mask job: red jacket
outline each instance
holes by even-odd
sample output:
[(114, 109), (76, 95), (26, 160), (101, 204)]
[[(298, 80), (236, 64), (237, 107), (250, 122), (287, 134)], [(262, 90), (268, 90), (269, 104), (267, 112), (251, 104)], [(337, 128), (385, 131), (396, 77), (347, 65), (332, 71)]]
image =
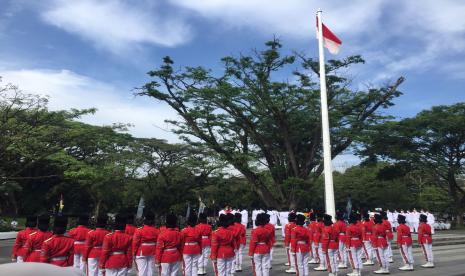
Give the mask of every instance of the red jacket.
[(211, 256), (210, 256), (212, 260), (230, 258), (234, 257), (235, 255), (234, 249), (237, 248), (236, 244), (236, 240), (232, 231), (220, 226), (216, 231), (214, 231), (212, 235), (211, 252)]
[[(270, 232), (272, 244), (273, 246), (276, 242), (275, 235), (275, 226), (273, 224), (269, 223), (263, 226)], [(244, 228), (244, 240), (245, 238), (245, 226)], [(292, 238), (292, 232), (291, 234), (291, 240)], [(244, 243), (245, 245), (245, 242)]]
[(181, 261), (182, 256), (181, 251), (182, 253), (182, 246), (183, 240), (182, 235), (178, 229), (170, 228), (165, 228), (165, 230), (160, 233), (157, 240), (156, 253), (155, 257), (156, 263), (173, 263)]
[(346, 232), (346, 240), (345, 242), (347, 247), (351, 247), (358, 248), (362, 247), (362, 241), (363, 237), (361, 228), (355, 224), (351, 224), (347, 227)]
[(380, 247), (385, 248), (389, 245), (387, 245), (386, 233), (386, 229), (385, 225), (381, 224), (375, 224), (374, 228), (373, 229), (373, 241), (374, 239), (373, 246), (376, 247)]
[(235, 249), (238, 249), (240, 244), (241, 237), (240, 236), (240, 230), (234, 223), (232, 226), (231, 224), (228, 228), (233, 234), (235, 241)]
[(292, 229), (295, 228), (296, 225), (295, 222), (289, 222), (289, 223), (285, 225), (285, 236), (284, 243), (286, 247), (288, 247), (290, 246), (291, 236)]
[(43, 242), (53, 236), (53, 233), (48, 231), (42, 232), (44, 231), (37, 230), (37, 231), (30, 233), (25, 245), (27, 252), (25, 256), (25, 261), (28, 262), (40, 262), (40, 256)]
[(316, 238), (318, 238), (318, 243), (323, 243), (323, 231), (325, 227), (324, 223), (322, 222), (317, 222), (316, 233)]
[(310, 246), (313, 242), (313, 236), (314, 232), (313, 234), (312, 222), (311, 222), (307, 225), (307, 229), (309, 233), (310, 238), (311, 238), (310, 242)]
[(339, 220), (333, 224), (333, 228), (339, 233), (339, 241), (342, 242), (346, 242), (346, 233), (347, 225), (344, 221), (340, 220)]
[(133, 235), (132, 244), (132, 252), (133, 256), (155, 256), (156, 246), (157, 241), (160, 231), (155, 227), (151, 225), (144, 225), (143, 227), (137, 228)]
[(206, 223), (201, 223), (196, 226), (196, 227), (199, 231), (202, 237), (202, 248), (206, 247), (210, 247), (211, 243), (211, 237), (212, 229), (211, 225), (210, 225)]
[(372, 241), (373, 233), (373, 229), (374, 225), (373, 221), (369, 220), (370, 221), (364, 221), (362, 224), (362, 230), (363, 240), (366, 241)]
[(339, 247), (338, 241), (339, 235), (339, 233), (332, 227), (334, 226), (325, 226), (322, 231), (321, 237), (322, 243), (322, 247), (323, 251), (327, 251), (329, 249), (338, 249)]
[(38, 231), (34, 228), (27, 227), (27, 228), (23, 230), (18, 232), (15, 242), (13, 246), (12, 254), (12, 258), (16, 258), (17, 256), (24, 257), (26, 256), (27, 252), (27, 250), (25, 246), (28, 238), (31, 233), (36, 231)]
[[(235, 223), (236, 228), (237, 227), (239, 234), (239, 240), (238, 245), (245, 245), (246, 243), (246, 228), (243, 224), (239, 223)], [(274, 226), (271, 224), (270, 224), (273, 228), (273, 241), (274, 239)], [(271, 229), (269, 225), (268, 228), (270, 228)]]
[(70, 238), (63, 235), (54, 235), (48, 239), (43, 242), (41, 251), (40, 262), (53, 264), (58, 266), (65, 267), (73, 265), (74, 253), (74, 239)]
[(200, 232), (196, 227), (188, 226), (181, 231), (181, 232), (183, 239), (182, 250), (182, 254), (194, 254), (196, 255), (201, 253), (201, 250), (202, 236)]
[(77, 227), (72, 229), (68, 232), (68, 236), (74, 240), (74, 253), (83, 255), (86, 248), (85, 241), (86, 243), (86, 238), (87, 234), (90, 230), (90, 229), (83, 225), (78, 225)]
[(319, 243), (320, 238), (321, 234), (321, 230), (319, 222), (315, 221), (312, 221), (309, 226), (311, 229), (312, 238), (312, 242), (316, 245), (320, 244)]
[(88, 232), (86, 239), (86, 248), (83, 255), (84, 260), (87, 260), (89, 258), (100, 258), (102, 251), (103, 244), (104, 238), (110, 232), (105, 229), (101, 228), (97, 228), (94, 230), (92, 230)]
[(432, 244), (432, 236), (431, 227), (429, 224), (425, 223), (420, 223), (419, 227), (418, 228), (418, 241), (420, 244), (429, 243), (427, 244)]
[(392, 227), (391, 224), (388, 220), (383, 220), (383, 224), (385, 225), (386, 231), (386, 236), (389, 241), (393, 240), (394, 236), (392, 231)]
[(297, 252), (306, 253), (310, 251), (310, 244), (311, 246), (312, 237), (310, 231), (306, 228), (304, 226), (296, 225), (296, 226), (292, 232), (291, 237), (291, 252), (295, 253)]
[(130, 236), (131, 237), (133, 237), (134, 234), (137, 228), (137, 227), (131, 224), (126, 224), (125, 228), (124, 233)]
[(403, 224), (399, 224), (399, 225), (397, 228), (397, 244), (400, 245), (412, 245), (412, 239), (410, 229), (407, 225)]
[(108, 269), (130, 268), (132, 265), (133, 260), (132, 251), (132, 237), (126, 234), (121, 230), (116, 230), (112, 233), (107, 234), (104, 238), (102, 251), (99, 262), (99, 267), (103, 269), (110, 268)]
[(249, 256), (253, 256), (253, 254), (266, 254), (270, 253), (270, 250), (273, 245), (273, 242), (271, 232), (264, 226), (260, 225), (255, 229), (252, 230), (251, 237), (249, 245)]

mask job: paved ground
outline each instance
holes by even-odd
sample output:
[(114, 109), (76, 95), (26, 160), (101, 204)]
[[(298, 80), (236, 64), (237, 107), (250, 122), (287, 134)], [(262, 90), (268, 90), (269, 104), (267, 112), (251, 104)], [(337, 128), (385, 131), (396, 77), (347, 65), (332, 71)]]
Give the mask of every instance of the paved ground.
[[(436, 268), (432, 269), (425, 269), (418, 266), (424, 262), (422, 254), (418, 248), (414, 248), (415, 267), (415, 271), (411, 272), (402, 272), (397, 269), (401, 264), (401, 260), (398, 252), (395, 252), (394, 262), (391, 266), (391, 275), (414, 275), (431, 276), (435, 275), (448, 276), (465, 276), (465, 244), (460, 244), (458, 245), (453, 245), (439, 246), (433, 249), (434, 251)], [(287, 275), (284, 271), (286, 269), (283, 265), (287, 259), (283, 248), (276, 248), (274, 253), (273, 268), (270, 275), (276, 276)], [(6, 241), (0, 241), (0, 263), (6, 263), (10, 261), (9, 257), (13, 241), (8, 240)], [(247, 276), (252, 275), (249, 257), (244, 257), (244, 271), (235, 275), (237, 276)], [(371, 272), (376, 270), (378, 266), (374, 266), (370, 267), (366, 267), (362, 270), (364, 275), (376, 275)], [(319, 272), (313, 271), (313, 266), (311, 266), (310, 276), (319, 276), (328, 275), (328, 272)], [(338, 275), (344, 275), (350, 271), (348, 270), (342, 270)], [(209, 275), (213, 275), (213, 272), (210, 267)]]

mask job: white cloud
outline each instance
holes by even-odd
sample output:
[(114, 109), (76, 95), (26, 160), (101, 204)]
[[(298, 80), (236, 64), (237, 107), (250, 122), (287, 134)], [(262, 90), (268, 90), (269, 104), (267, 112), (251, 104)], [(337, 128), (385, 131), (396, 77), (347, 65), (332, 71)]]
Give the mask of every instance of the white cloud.
[(45, 22), (71, 33), (76, 34), (87, 40), (91, 41), (98, 47), (107, 49), (115, 53), (119, 53), (126, 50), (131, 47), (138, 46), (142, 44), (151, 44), (172, 47), (182, 44), (190, 40), (191, 36), (191, 31), (189, 26), (185, 23), (181, 17), (173, 13), (167, 15), (162, 13), (159, 6), (143, 1), (101, 0), (81, 0), (77, 1), (61, 0), (52, 0), (49, 4), (42, 6), (41, 17)]
[(32, 70), (0, 70), (0, 76), (2, 76), (2, 83), (12, 83), (18, 85), (20, 89), (27, 93), (45, 95), (50, 96), (49, 108), (52, 110), (60, 110), (74, 108), (82, 109), (96, 107), (98, 110), (96, 114), (83, 117), (81, 121), (96, 125), (110, 125), (114, 123), (130, 123), (135, 126), (128, 131), (136, 137), (153, 137), (167, 140), (171, 142), (179, 142), (175, 134), (166, 131), (171, 127), (164, 122), (165, 119), (176, 119), (176, 114), (170, 108), (165, 105), (156, 103), (155, 100), (144, 97), (140, 97), (134, 98), (130, 91), (122, 90), (113, 86), (88, 77), (77, 74), (67, 70), (46, 70), (34, 69)]

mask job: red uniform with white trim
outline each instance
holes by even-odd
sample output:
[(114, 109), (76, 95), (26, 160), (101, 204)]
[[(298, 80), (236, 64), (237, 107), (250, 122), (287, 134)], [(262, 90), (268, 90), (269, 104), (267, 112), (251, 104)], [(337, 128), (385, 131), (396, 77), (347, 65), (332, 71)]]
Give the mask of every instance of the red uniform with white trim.
[(431, 265), (430, 267), (434, 266), (433, 261), (434, 263), (434, 257), (432, 249), (432, 242), (433, 244), (432, 236), (431, 227), (428, 223), (421, 222), (418, 228), (418, 241), (420, 245), (422, 248), (426, 261)]
[(156, 248), (156, 244), (158, 237), (160, 231), (152, 225), (144, 225), (143, 227), (137, 228), (133, 236), (132, 243), (132, 253), (135, 259), (139, 276), (153, 275), (153, 269), (154, 265)]
[(379, 263), (381, 267), (387, 270), (389, 267), (389, 256), (387, 240), (386, 235), (386, 228), (384, 224), (375, 224), (374, 228), (373, 229), (374, 242), (374, 246), (376, 249), (376, 255)]
[(205, 270), (208, 264), (208, 258), (210, 253), (211, 239), (212, 229), (211, 225), (210, 225), (206, 223), (199, 223), (196, 227), (199, 231), (202, 237), (202, 241), (201, 248), (202, 246), (202, 251), (201, 255), (199, 259), (199, 267), (202, 272)]
[(43, 242), (53, 236), (52, 232), (48, 231), (42, 232), (44, 231), (37, 230), (37, 231), (30, 233), (25, 245), (26, 249), (27, 249), (27, 253), (25, 256), (25, 262), (40, 262), (40, 258), (42, 246)]
[(126, 269), (132, 267), (132, 262), (133, 258), (132, 251), (132, 237), (131, 237), (120, 230), (116, 230), (112, 233), (110, 233), (105, 236), (103, 242), (103, 246), (100, 258), (99, 267), (102, 269)]
[(311, 241), (312, 239), (311, 232), (305, 227), (297, 224), (291, 233), (291, 244), (290, 249), (292, 257), (296, 265), (296, 270), (298, 274), (303, 276), (308, 275), (308, 267), (309, 257), (311, 249)]
[(354, 270), (358, 270), (362, 268), (362, 253), (363, 237), (362, 228), (355, 224), (351, 224), (347, 227), (346, 234), (346, 247), (349, 248), (349, 258), (351, 265)]
[(72, 229), (68, 232), (68, 236), (74, 239), (74, 262), (73, 266), (76, 268), (81, 269), (79, 270), (84, 271), (83, 255), (86, 247), (85, 244), (87, 234), (90, 230), (90, 229), (83, 225), (78, 225), (77, 227)]
[(44, 241), (42, 245), (40, 261), (44, 263), (48, 263), (59, 266), (63, 267), (72, 266), (74, 257), (74, 239), (70, 238), (63, 235), (59, 235), (55, 234), (50, 238)]
[(325, 226), (322, 230), (321, 238), (322, 242), (322, 249), (324, 253), (325, 259), (326, 257), (327, 268), (330, 273), (337, 273), (338, 269), (337, 258), (337, 251), (339, 247), (339, 232), (332, 226)]
[(285, 237), (284, 242), (286, 249), (288, 259), (288, 263), (290, 264), (291, 269), (294, 268), (295, 270), (295, 258), (291, 257), (290, 246), (292, 231), (296, 226), (295, 222), (289, 222), (289, 223), (285, 225)]
[(404, 264), (413, 265), (414, 261), (412, 251), (412, 239), (410, 229), (407, 225), (403, 224), (399, 224), (397, 228), (397, 244), (399, 249), (401, 253), (401, 256), (404, 262)]
[(198, 272), (198, 262), (201, 252), (202, 235), (199, 230), (195, 227), (191, 226), (188, 226), (182, 230), (181, 233), (183, 237), (182, 253), (183, 255), (183, 268), (184, 272), (183, 275), (188, 276), (194, 275), (196, 276)]
[(348, 258), (346, 247), (346, 236), (347, 224), (342, 220), (338, 220), (333, 224), (333, 228), (339, 233), (339, 239), (338, 256), (339, 262), (345, 267), (347, 266), (347, 262)]
[(124, 233), (132, 237), (134, 234), (137, 228), (137, 227), (131, 224), (126, 224), (125, 228)]
[(221, 226), (220, 228), (213, 232), (212, 236), (211, 249), (211, 253), (210, 257), (215, 263), (215, 270), (219, 276), (225, 276), (229, 275), (232, 270), (235, 253), (234, 251), (237, 246), (236, 243), (236, 239), (234, 233), (230, 230)]
[(83, 260), (87, 263), (87, 274), (90, 276), (95, 276), (99, 275), (99, 271), (98, 264), (102, 251), (104, 237), (110, 232), (103, 228), (97, 228), (88, 232), (86, 239), (86, 245), (83, 256)]
[[(235, 267), (233, 267), (234, 270), (238, 270), (240, 271), (242, 270), (243, 256), (243, 251), (245, 247), (246, 243), (246, 227), (242, 224), (238, 222), (235, 222), (235, 227), (236, 227), (239, 234), (239, 239), (235, 242), (237, 242), (237, 247), (235, 259)], [(274, 237), (274, 225), (270, 224), (273, 228), (273, 239)], [(270, 225), (266, 227), (270, 228)], [(271, 259), (271, 253), (270, 255), (270, 261)]]
[(161, 265), (161, 275), (176, 275), (180, 268), (180, 263), (182, 259), (182, 246), (183, 240), (181, 232), (176, 228), (166, 228), (162, 231), (161, 231), (158, 237), (157, 242), (155, 261), (156, 263)]
[(251, 237), (249, 245), (249, 256), (253, 257), (254, 270), (256, 275), (268, 275), (270, 268), (270, 261), (269, 263), (270, 255), (270, 251), (273, 244), (273, 237), (268, 227), (261, 225), (252, 230)]
[(25, 246), (28, 238), (30, 234), (38, 230), (34, 229), (36, 228), (27, 227), (27, 228), (18, 232), (13, 246), (12, 255), (12, 259), (16, 259), (18, 263), (19, 262), (23, 262), (27, 253), (27, 250)]

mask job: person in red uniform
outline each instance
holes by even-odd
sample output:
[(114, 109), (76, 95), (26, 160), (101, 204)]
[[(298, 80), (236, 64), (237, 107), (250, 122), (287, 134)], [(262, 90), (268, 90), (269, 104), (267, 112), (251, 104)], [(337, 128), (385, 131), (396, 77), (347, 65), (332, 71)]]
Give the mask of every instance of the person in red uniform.
[(213, 263), (216, 276), (227, 276), (231, 273), (233, 261), (235, 257), (236, 240), (232, 231), (228, 229), (229, 225), (228, 217), (222, 213), (219, 217), (218, 226), (220, 227), (212, 233), (211, 252), (210, 257)]
[(202, 253), (199, 259), (199, 265), (198, 274), (201, 275), (205, 275), (206, 273), (206, 269), (208, 262), (208, 257), (210, 253), (211, 239), (212, 227), (207, 222), (207, 217), (205, 213), (201, 213), (199, 216), (199, 223), (196, 227), (199, 231), (202, 237)]
[(375, 225), (373, 229), (373, 235), (374, 245), (376, 249), (376, 255), (381, 268), (373, 273), (380, 274), (389, 274), (389, 260), (388, 262), (389, 257), (387, 248), (388, 248), (386, 233), (386, 228), (382, 220), (382, 216), (379, 214), (375, 214), (375, 218), (374, 221)]
[(431, 227), (427, 222), (427, 216), (423, 214), (421, 214), (419, 220), (420, 224), (418, 228), (418, 241), (422, 249), (426, 260), (426, 264), (420, 265), (425, 268), (434, 268), (434, 258), (432, 248), (432, 241), (433, 243), (432, 236)]
[(182, 260), (182, 252), (183, 240), (182, 235), (178, 229), (177, 224), (177, 217), (173, 214), (168, 214), (166, 218), (166, 229), (159, 234), (157, 241), (155, 260), (156, 265), (159, 269), (159, 275), (164, 276), (176, 276), (180, 268), (180, 264)]
[(134, 216), (132, 215), (127, 215), (126, 220), (126, 224), (125, 226), (124, 233), (132, 237), (133, 237), (134, 234), (137, 228), (134, 224)]
[(35, 232), (30, 233), (25, 245), (27, 252), (25, 256), (25, 262), (40, 262), (40, 256), (43, 242), (51, 237), (53, 233), (49, 231), (50, 217), (49, 215), (41, 215), (38, 220), (38, 230), (34, 231)]
[(296, 217), (296, 226), (293, 230), (291, 234), (291, 254), (295, 260), (297, 270), (296, 268), (297, 275), (308, 276), (309, 274), (308, 264), (309, 260), (310, 248), (312, 237), (309, 230), (304, 226), (306, 217), (304, 215), (298, 214)]
[(83, 260), (86, 265), (87, 273), (88, 276), (100, 276), (104, 273), (98, 268), (98, 264), (102, 251), (103, 242), (104, 238), (109, 232), (105, 228), (107, 224), (108, 217), (106, 215), (97, 217), (96, 222), (96, 229), (88, 232), (86, 239), (86, 245), (85, 249), (83, 253)]
[(124, 233), (126, 221), (126, 216), (116, 214), (113, 229), (115, 230), (104, 237), (102, 250), (99, 263), (99, 268), (104, 272), (106, 276), (123, 276), (127, 275), (128, 271), (132, 266), (133, 259), (132, 252), (132, 237)]
[(346, 246), (349, 250), (349, 258), (353, 271), (353, 272), (346, 275), (350, 276), (360, 276), (363, 265), (362, 262), (362, 242), (363, 237), (362, 230), (357, 224), (358, 220), (358, 216), (355, 214), (351, 214), (349, 218), (349, 225), (346, 230)]
[(193, 214), (189, 216), (187, 222), (187, 226), (181, 231), (183, 242), (182, 250), (183, 258), (183, 276), (198, 276), (198, 262), (201, 252), (202, 236), (200, 232), (196, 227), (197, 223), (197, 216)]
[(347, 260), (348, 258), (347, 253), (348, 251), (346, 247), (346, 230), (347, 226), (345, 221), (344, 220), (344, 215), (341, 211), (336, 214), (336, 219), (337, 219), (336, 223), (334, 223), (333, 227), (339, 234), (339, 239), (338, 257), (339, 263), (338, 268), (342, 268), (343, 269), (347, 268)]
[(326, 213), (323, 220), (324, 226), (321, 236), (322, 244), (322, 248), (324, 256), (326, 259), (327, 268), (329, 272), (329, 276), (337, 275), (338, 270), (337, 257), (337, 252), (339, 247), (339, 243), (338, 238), (339, 238), (339, 234), (333, 226), (332, 217)]
[(382, 210), (381, 214), (383, 218), (383, 224), (385, 225), (386, 231), (386, 235), (388, 247), (388, 261), (391, 263), (393, 263), (393, 255), (392, 250), (391, 243), (394, 238), (394, 237), (391, 224), (388, 219), (387, 213), (383, 211)]
[(290, 266), (290, 268), (285, 272), (290, 273), (296, 273), (295, 260), (295, 258), (291, 258), (290, 250), (290, 246), (292, 229), (296, 226), (295, 222), (296, 218), (296, 214), (294, 212), (290, 212), (288, 216), (288, 223), (284, 226), (285, 228), (285, 236), (284, 243), (288, 259), (288, 262), (285, 264)]
[(146, 212), (144, 216), (144, 225), (136, 230), (133, 237), (132, 244), (132, 250), (139, 276), (153, 276), (153, 271), (155, 258), (156, 244), (159, 234), (159, 230), (154, 226), (155, 216), (152, 212)]
[(410, 271), (414, 269), (413, 265), (414, 261), (412, 251), (412, 239), (410, 229), (406, 224), (406, 217), (400, 214), (399, 214), (397, 218), (398, 224), (396, 231), (397, 231), (397, 244), (401, 254), (405, 266), (400, 267), (399, 270)]
[(68, 221), (67, 217), (61, 216), (56, 216), (54, 219), (53, 236), (43, 242), (41, 251), (40, 262), (44, 263), (48, 263), (59, 266), (64, 267), (72, 266), (74, 258), (74, 240), (64, 235), (67, 227)]
[(308, 218), (309, 222), (307, 226), (308, 231), (311, 238), (309, 246), (310, 247), (309, 256), (309, 260), (308, 264), (314, 264), (315, 262), (314, 256), (313, 253), (313, 230), (311, 225), (314, 220), (314, 213), (312, 208), (311, 211), (309, 213)]
[(313, 212), (310, 215), (310, 223), (308, 227), (309, 228), (312, 239), (311, 244), (311, 254), (312, 258), (309, 263), (310, 264), (318, 264), (320, 263), (318, 251), (318, 247), (319, 233), (318, 234), (319, 228), (316, 214), (317, 213)]
[(257, 215), (256, 222), (256, 228), (252, 230), (251, 235), (249, 246), (249, 255), (252, 259), (252, 263), (255, 276), (268, 276), (270, 271), (269, 262), (270, 254), (270, 250), (273, 244), (273, 238), (270, 231), (265, 227), (266, 221), (266, 214), (261, 213)]
[(240, 229), (237, 228), (235, 224), (235, 216), (231, 213), (227, 213), (226, 215), (228, 222), (228, 229), (233, 233), (235, 241), (235, 246), (236, 246), (234, 250), (235, 256), (232, 263), (231, 267), (231, 271), (230, 274), (234, 274), (236, 270), (236, 260), (237, 254), (240, 244)]
[[(246, 244), (246, 230), (245, 226), (241, 223), (242, 221), (242, 214), (238, 212), (238, 213), (234, 214), (235, 218), (235, 220), (234, 224), (239, 233), (239, 240), (237, 240), (237, 244), (238, 248), (236, 253), (235, 262), (236, 265), (235, 270), (237, 272), (241, 272), (242, 270), (243, 256), (243, 250)], [(273, 228), (273, 239), (274, 237), (274, 226), (270, 224)]]
[(36, 231), (35, 227), (37, 226), (37, 217), (33, 216), (28, 216), (26, 219), (26, 225), (25, 223), (26, 228), (23, 230), (19, 231), (16, 237), (14, 245), (13, 244), (12, 254), (11, 258), (13, 262), (17, 262), (19, 263), (24, 262), (27, 251), (25, 246), (27, 239), (31, 233), (35, 232)]
[(275, 235), (275, 227), (274, 225), (270, 223), (270, 215), (266, 213), (265, 212), (263, 218), (265, 221), (264, 227), (270, 231), (270, 234), (272, 238), (272, 246), (270, 249), (269, 268), (272, 269), (273, 251), (273, 247), (276, 242)]
[(317, 216), (317, 224), (315, 225), (314, 238), (314, 243), (318, 243), (318, 257), (320, 262), (318, 267), (314, 268), (314, 270), (319, 271), (326, 271), (327, 269), (327, 261), (324, 250), (323, 249), (323, 230), (325, 226), (324, 223), (323, 218), (324, 220), (324, 214), (318, 211)]
[(374, 265), (374, 251), (372, 242), (373, 236), (373, 231), (374, 223), (370, 218), (370, 217), (368, 213), (364, 213), (363, 216), (364, 221), (362, 223), (363, 246), (363, 249), (365, 253), (366, 259), (366, 261), (362, 264), (365, 265), (370, 266)]
[(74, 258), (73, 267), (77, 268), (84, 272), (85, 272), (85, 265), (83, 261), (83, 257), (86, 246), (85, 245), (87, 234), (90, 230), (88, 227), (89, 218), (87, 215), (83, 215), (78, 218), (78, 226), (68, 231), (68, 236), (74, 239)]

